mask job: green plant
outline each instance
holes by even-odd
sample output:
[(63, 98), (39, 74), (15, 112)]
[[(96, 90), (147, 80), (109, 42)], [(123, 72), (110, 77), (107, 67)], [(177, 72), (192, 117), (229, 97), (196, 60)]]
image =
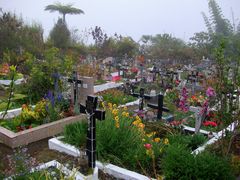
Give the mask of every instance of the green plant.
[[(162, 168), (163, 173), (166, 179), (166, 180), (181, 179), (195, 179), (194, 176), (195, 178), (194, 172), (195, 174), (195, 167), (194, 156), (191, 154), (189, 149), (188, 149), (184, 146), (180, 144), (175, 144), (172, 144), (166, 149), (166, 152), (162, 159), (161, 163), (159, 166), (163, 167)], [(171, 139), (170, 142), (171, 143)]]
[(196, 178), (203, 179), (210, 179), (208, 180), (217, 179), (228, 180), (235, 179), (230, 164), (226, 158), (217, 156), (214, 154), (207, 152), (203, 152), (195, 157), (195, 173)]
[(195, 150), (198, 146), (202, 145), (207, 139), (204, 135), (200, 134), (189, 135), (177, 134), (172, 134), (174, 135), (169, 135), (168, 137), (170, 144), (179, 144), (183, 145), (191, 150)]
[(119, 90), (114, 89), (111, 89), (104, 91), (100, 93), (97, 94), (102, 96), (104, 101), (119, 105), (121, 104), (125, 104), (129, 102), (131, 102), (135, 100), (136, 100), (136, 98), (132, 96), (126, 95), (121, 91)]
[(86, 122), (75, 122), (77, 123), (70, 124), (66, 126), (65, 125), (64, 132), (64, 139), (63, 141), (68, 143), (77, 147), (83, 147), (85, 145), (86, 139), (87, 130), (88, 126)]
[(10, 66), (9, 70), (10, 69), (11, 84), (10, 82), (10, 89), (7, 105), (5, 111), (3, 114), (3, 118), (2, 116), (3, 120), (7, 114), (8, 108), (9, 110), (10, 105), (14, 90), (14, 78), (16, 74), (16, 66)]
[(195, 156), (185, 147), (182, 145), (176, 144), (172, 144), (166, 149), (166, 153), (163, 158), (161, 162), (163, 173), (167, 179), (223, 179), (234, 179), (230, 164), (225, 158), (219, 157), (211, 153), (207, 152), (202, 153)]

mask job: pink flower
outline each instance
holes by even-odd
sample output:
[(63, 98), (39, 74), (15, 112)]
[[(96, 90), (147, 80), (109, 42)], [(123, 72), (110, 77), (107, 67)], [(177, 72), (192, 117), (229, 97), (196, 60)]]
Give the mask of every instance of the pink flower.
[(216, 96), (216, 92), (215, 91), (212, 87), (208, 87), (207, 92), (206, 90), (206, 94), (208, 97), (212, 97)]
[(147, 143), (148, 144), (144, 144), (144, 147), (148, 150), (150, 150), (152, 146), (151, 144)]

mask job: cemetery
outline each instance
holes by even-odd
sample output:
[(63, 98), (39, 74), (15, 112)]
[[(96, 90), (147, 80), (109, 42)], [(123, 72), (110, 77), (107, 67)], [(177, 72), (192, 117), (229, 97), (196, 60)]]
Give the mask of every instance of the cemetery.
[[(224, 28), (229, 34), (222, 35), (217, 32), (205, 32), (211, 41), (196, 41), (203, 36), (196, 33), (192, 44), (188, 44), (168, 34), (152, 36), (143, 35), (140, 41), (136, 42), (130, 37), (126, 37), (116, 34), (109, 36), (98, 26), (88, 32), (94, 43), (90, 45), (72, 39), (67, 42), (65, 38), (72, 38), (64, 14), (59, 11), (63, 18), (59, 18), (49, 36), (48, 40), (43, 40), (40, 26), (33, 27), (27, 24), (11, 12), (6, 12), (0, 8), (0, 37), (6, 37), (6, 33), (13, 26), (13, 31), (0, 47), (0, 179), (8, 180), (15, 179), (72, 179), (107, 180), (122, 179), (147, 180), (154, 179), (158, 180), (167, 179), (240, 179), (240, 173), (240, 31), (232, 32), (229, 24)], [(70, 8), (76, 11), (66, 14), (82, 14), (83, 10), (57, 3), (52, 6)], [(215, 0), (209, 0), (209, 8), (214, 15)], [(221, 16), (211, 23), (217, 27), (217, 20), (229, 23)], [(51, 11), (51, 5), (45, 7), (45, 11)], [(12, 46), (16, 40), (19, 44)], [(65, 37), (61, 40), (61, 32)]]

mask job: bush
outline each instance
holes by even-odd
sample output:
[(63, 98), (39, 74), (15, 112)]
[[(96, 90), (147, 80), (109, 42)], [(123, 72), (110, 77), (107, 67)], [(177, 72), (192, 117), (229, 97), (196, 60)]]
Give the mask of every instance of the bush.
[(163, 174), (165, 175), (166, 179), (205, 179), (203, 180), (210, 179), (234, 179), (234, 178), (229, 162), (225, 159), (217, 156), (208, 152), (205, 152), (196, 156), (192, 155), (188, 149), (182, 145), (173, 144), (167, 148), (165, 156), (163, 157), (161, 167), (162, 165)]
[(162, 167), (163, 173), (167, 180), (168, 179), (172, 179), (170, 180), (177, 179), (194, 179), (194, 174), (195, 170), (194, 167), (195, 163), (194, 161), (194, 157), (186, 147), (180, 144), (172, 144), (166, 149), (166, 153), (161, 162), (161, 164), (160, 166)]
[(172, 144), (181, 144), (189, 148), (190, 150), (194, 150), (205, 142), (207, 139), (204, 135), (200, 134), (189, 135), (175, 134), (173, 135), (169, 135), (168, 137), (171, 145)]
[(83, 147), (85, 145), (86, 139), (87, 130), (88, 126), (86, 122), (75, 122), (77, 123), (70, 124), (66, 126), (65, 125), (64, 132), (64, 142), (66, 142), (77, 147)]
[(217, 180), (219, 179), (224, 180), (228, 180), (235, 179), (232, 172), (231, 167), (229, 163), (226, 158), (215, 156), (217, 155), (208, 152), (204, 152), (196, 156), (195, 161), (195, 172), (196, 178), (205, 180), (207, 179), (211, 180), (215, 179)]

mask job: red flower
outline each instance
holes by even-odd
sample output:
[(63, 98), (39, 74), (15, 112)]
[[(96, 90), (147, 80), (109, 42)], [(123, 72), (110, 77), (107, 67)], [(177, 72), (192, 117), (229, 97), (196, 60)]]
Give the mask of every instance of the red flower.
[(217, 125), (217, 123), (212, 121), (207, 121), (203, 122), (204, 127), (205, 126), (209, 126), (216, 127)]
[(148, 150), (150, 150), (152, 146), (151, 144), (147, 143), (148, 144), (144, 144), (144, 147)]

